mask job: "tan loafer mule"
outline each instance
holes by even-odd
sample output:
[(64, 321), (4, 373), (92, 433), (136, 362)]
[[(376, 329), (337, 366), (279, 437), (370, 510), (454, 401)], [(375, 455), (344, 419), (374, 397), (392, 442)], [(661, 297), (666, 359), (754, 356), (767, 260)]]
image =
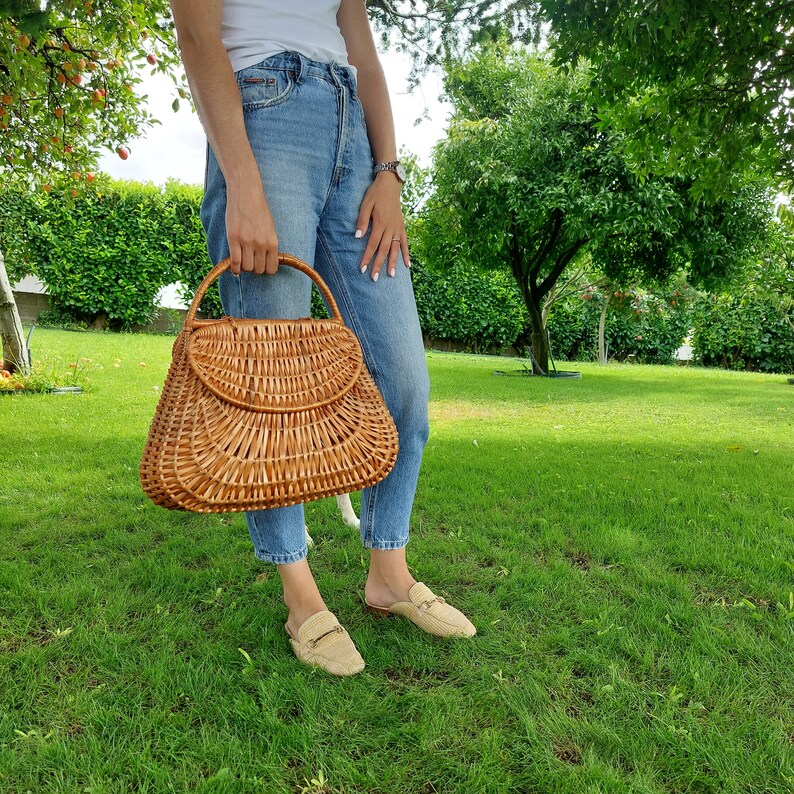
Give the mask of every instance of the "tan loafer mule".
[(423, 582), (416, 582), (409, 591), (410, 602), (396, 602), (388, 607), (378, 607), (364, 600), (368, 610), (376, 614), (386, 616), (401, 615), (406, 617), (428, 633), (440, 637), (470, 637), (476, 635), (476, 628), (462, 612), (446, 603), (445, 599), (435, 595)]
[(298, 659), (310, 665), (321, 667), (331, 674), (339, 676), (350, 676), (364, 669), (365, 663), (347, 632), (339, 623), (336, 617), (332, 612), (325, 610), (311, 616), (298, 628), (298, 639), (294, 638), (285, 624), (285, 629), (289, 635), (292, 648)]

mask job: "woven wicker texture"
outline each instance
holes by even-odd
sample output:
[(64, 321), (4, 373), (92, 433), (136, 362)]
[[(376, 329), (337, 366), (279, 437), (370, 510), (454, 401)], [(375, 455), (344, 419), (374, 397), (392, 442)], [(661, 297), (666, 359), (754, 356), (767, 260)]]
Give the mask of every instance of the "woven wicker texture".
[(389, 607), (389, 611), (393, 614), (404, 616), (413, 622), (426, 632), (439, 637), (467, 637), (476, 635), (476, 629), (469, 619), (457, 609), (446, 603), (445, 599), (435, 595), (429, 587), (422, 582), (416, 582), (409, 591), (410, 602), (396, 602)]
[(175, 341), (172, 361), (152, 423), (140, 467), (142, 488), (158, 506), (201, 512), (232, 512), (290, 505), (369, 487), (384, 478), (395, 464), (398, 446), (396, 427), (365, 365), (356, 336), (344, 325), (333, 297), (317, 274), (298, 259), (281, 254), (280, 261), (307, 274), (318, 285), (333, 312), (331, 320), (243, 320), (227, 317), (213, 321), (195, 320), (196, 310), (209, 284), (228, 267), (229, 259), (213, 268), (195, 294), (182, 331)]
[[(352, 675), (364, 669), (365, 663), (348, 633), (339, 623), (335, 615), (327, 610), (316, 613), (308, 618), (299, 628), (297, 641), (290, 634), (290, 644), (296, 656), (305, 663), (318, 666), (333, 674), (341, 676)], [(289, 631), (285, 623), (285, 630)]]
[(361, 372), (363, 358), (357, 339), (349, 329), (332, 321), (270, 321), (267, 336), (262, 333), (261, 322), (229, 319), (228, 325), (213, 325), (198, 329), (191, 337), (188, 347), (189, 362), (202, 384), (225, 401), (250, 410), (278, 412), (305, 409), (334, 402), (354, 386)]

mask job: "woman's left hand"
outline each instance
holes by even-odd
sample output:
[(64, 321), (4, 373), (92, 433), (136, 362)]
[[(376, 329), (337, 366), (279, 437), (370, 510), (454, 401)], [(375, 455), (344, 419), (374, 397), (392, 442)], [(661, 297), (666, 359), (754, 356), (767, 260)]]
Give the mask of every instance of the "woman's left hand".
[(371, 263), (371, 278), (376, 281), (384, 263), (388, 264), (387, 271), (390, 276), (395, 276), (398, 255), (401, 250), (406, 267), (410, 267), (410, 262), (405, 224), (400, 203), (401, 182), (393, 172), (381, 172), (376, 177), (366, 193), (361, 205), (355, 236), (361, 238), (372, 224), (368, 242), (360, 264), (361, 273), (365, 273)]

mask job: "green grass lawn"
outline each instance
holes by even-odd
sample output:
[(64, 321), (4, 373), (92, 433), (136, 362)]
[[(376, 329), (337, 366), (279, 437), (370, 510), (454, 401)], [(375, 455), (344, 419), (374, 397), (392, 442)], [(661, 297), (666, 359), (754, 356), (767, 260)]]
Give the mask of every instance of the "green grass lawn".
[(517, 364), (492, 357), (428, 353), (432, 382), (431, 431), (415, 506), (408, 555), (413, 574), (470, 615), (480, 632), (473, 640), (439, 641), (403, 619), (377, 620), (362, 608), (365, 559), (357, 533), (341, 524), (331, 499), (307, 505), (307, 520), (317, 545), (309, 557), (325, 600), (349, 631), (368, 664), (363, 674), (341, 680), (302, 665), (292, 655), (283, 626), (286, 616), (275, 568), (255, 560), (243, 517), (170, 513), (147, 502), (138, 485), (138, 460), (170, 356), (172, 338), (35, 331), (34, 356), (84, 357), (91, 390), (82, 395), (0, 397), (3, 438), (0, 478), (0, 792), (343, 792), (411, 794), (514, 792), (792, 792), (794, 778), (794, 389), (784, 377), (697, 369), (581, 364), (581, 381), (493, 376)]

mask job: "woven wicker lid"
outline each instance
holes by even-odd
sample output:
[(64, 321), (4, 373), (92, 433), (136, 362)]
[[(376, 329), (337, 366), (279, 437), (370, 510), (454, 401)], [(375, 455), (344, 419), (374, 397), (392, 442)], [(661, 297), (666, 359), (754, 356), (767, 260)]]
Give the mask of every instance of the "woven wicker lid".
[(271, 412), (306, 410), (319, 407), (339, 398), (349, 390), (359, 377), (363, 363), (361, 350), (352, 331), (335, 320), (319, 321), (271, 321), (265, 326), (260, 322), (225, 318), (222, 322), (199, 328), (191, 335), (188, 348), (190, 366), (205, 386), (219, 397), (235, 405), (255, 411)]

